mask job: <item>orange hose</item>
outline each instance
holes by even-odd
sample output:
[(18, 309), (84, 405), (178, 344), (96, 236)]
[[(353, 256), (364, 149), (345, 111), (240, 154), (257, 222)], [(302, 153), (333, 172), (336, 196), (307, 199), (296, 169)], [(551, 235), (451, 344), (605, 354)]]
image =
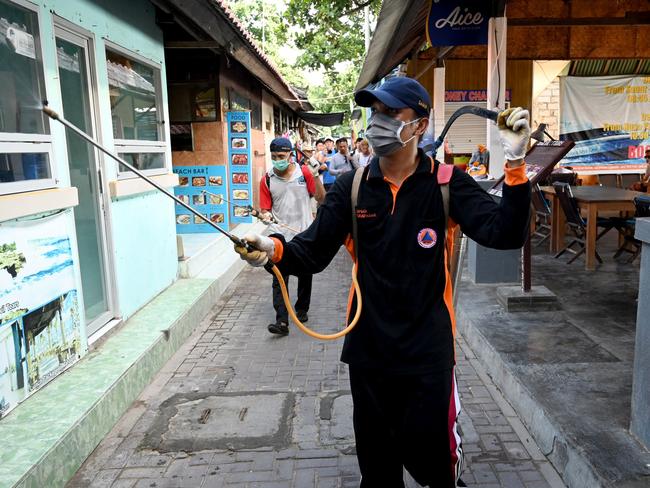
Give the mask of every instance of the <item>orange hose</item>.
[(333, 334), (322, 334), (315, 332), (303, 324), (297, 317), (289, 296), (285, 281), (277, 266), (272, 266), (271, 270), (277, 278), (280, 285), (282, 296), (290, 318), (302, 332), (316, 339), (325, 340), (333, 340), (344, 336), (350, 332), (356, 325), (360, 316), (362, 308), (362, 298), (360, 288), (357, 279), (357, 267), (358, 263), (355, 262), (352, 271), (352, 282), (357, 302), (355, 315), (351, 323), (341, 331)]

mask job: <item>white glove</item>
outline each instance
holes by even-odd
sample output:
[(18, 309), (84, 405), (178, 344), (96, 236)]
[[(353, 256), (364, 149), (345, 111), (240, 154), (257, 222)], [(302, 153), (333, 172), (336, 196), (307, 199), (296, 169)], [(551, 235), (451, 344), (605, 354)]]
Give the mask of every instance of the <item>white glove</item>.
[(530, 116), (528, 111), (520, 107), (514, 107), (501, 112), (498, 117), (497, 124), (499, 131), (500, 140), (507, 160), (513, 160), (522, 159), (525, 155), (530, 137), (531, 131), (529, 121)]
[(320, 163), (314, 159), (310, 158), (308, 161), (308, 167), (313, 177), (315, 177), (315, 178), (319, 176)]
[(266, 211), (262, 211), (260, 215), (262, 222), (266, 225), (270, 225), (273, 221), (273, 217), (271, 212)]
[(235, 250), (240, 256), (244, 260), (249, 264), (256, 267), (263, 266), (268, 262), (269, 256), (273, 256), (275, 252), (275, 243), (271, 238), (257, 234), (250, 233), (245, 235), (243, 239), (256, 249), (252, 251), (248, 251), (245, 247), (241, 246), (235, 245)]

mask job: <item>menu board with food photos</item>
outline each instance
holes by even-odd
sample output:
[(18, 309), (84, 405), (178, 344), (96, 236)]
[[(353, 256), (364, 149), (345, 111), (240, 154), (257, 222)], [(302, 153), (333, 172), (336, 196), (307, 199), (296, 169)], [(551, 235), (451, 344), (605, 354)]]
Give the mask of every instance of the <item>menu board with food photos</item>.
[[(177, 166), (173, 168), (173, 172), (179, 175), (179, 185), (174, 190), (177, 197), (205, 216), (214, 223), (228, 229), (229, 222), (228, 205), (226, 201), (228, 192), (227, 175), (226, 166)], [(188, 233), (209, 233), (218, 231), (182, 206), (176, 203), (175, 208), (177, 233), (181, 234)]]
[(228, 134), (228, 162), (230, 179), (229, 184), (230, 194), (231, 223), (249, 223), (253, 221), (250, 212), (253, 199), (251, 175), (251, 160), (250, 112), (227, 112)]

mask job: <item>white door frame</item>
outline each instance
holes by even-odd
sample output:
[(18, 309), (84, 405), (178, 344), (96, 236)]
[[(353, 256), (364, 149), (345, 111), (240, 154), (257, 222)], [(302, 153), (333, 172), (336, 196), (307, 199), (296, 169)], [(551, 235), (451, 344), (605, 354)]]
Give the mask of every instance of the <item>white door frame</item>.
[[(106, 291), (107, 311), (100, 315), (91, 323), (86, 324), (87, 335), (89, 336), (102, 329), (110, 322), (117, 318), (119, 309), (116, 285), (113, 242), (111, 238), (112, 234), (111, 202), (106, 175), (103, 153), (93, 147), (96, 167), (96, 173), (92, 183), (96, 188), (100, 206), (99, 219), (101, 254), (104, 271), (104, 286)], [(95, 59), (95, 44), (93, 34), (55, 15), (54, 26), (55, 41), (59, 38), (83, 48), (85, 52), (87, 71), (87, 84), (92, 135), (101, 145), (101, 129), (100, 120), (97, 115), (99, 103), (96, 87), (97, 81)], [(57, 59), (57, 73), (58, 71), (58, 57)]]

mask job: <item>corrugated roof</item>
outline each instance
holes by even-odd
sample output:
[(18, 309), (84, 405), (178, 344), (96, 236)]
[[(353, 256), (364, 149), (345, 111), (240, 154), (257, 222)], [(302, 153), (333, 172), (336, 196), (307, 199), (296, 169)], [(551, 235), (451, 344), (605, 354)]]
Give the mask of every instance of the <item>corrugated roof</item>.
[(631, 75), (638, 74), (643, 75), (650, 74), (650, 59), (613, 59), (605, 60), (584, 59), (580, 60), (572, 60), (568, 73), (572, 76), (595, 76), (618, 75)]
[[(307, 102), (302, 102), (302, 99), (299, 95), (286, 81), (273, 62), (264, 53), (259, 47), (253, 37), (231, 10), (225, 0), (213, 0), (216, 5), (222, 10), (227, 18), (231, 23), (239, 32), (242, 38), (244, 38), (254, 52), (267, 66), (295, 97), (293, 101), (297, 101), (305, 109), (314, 108)], [(302, 105), (309, 105), (309, 108)]]

